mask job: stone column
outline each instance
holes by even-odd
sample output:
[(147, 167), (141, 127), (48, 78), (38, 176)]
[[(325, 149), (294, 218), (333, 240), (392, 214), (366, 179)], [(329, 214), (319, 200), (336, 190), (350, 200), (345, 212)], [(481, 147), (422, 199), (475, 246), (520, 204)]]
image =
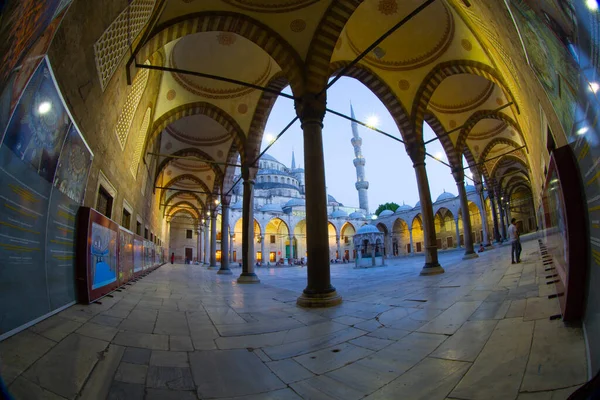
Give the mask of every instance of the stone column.
[(478, 256), (474, 249), (470, 216), (466, 191), (464, 183), (464, 170), (461, 162), (460, 166), (453, 169), (452, 173), (457, 185), (462, 213), (463, 227), (463, 232), (465, 244), (465, 254), (463, 259), (468, 259), (477, 258)]
[(324, 94), (318, 99), (314, 94), (308, 93), (301, 99), (297, 100), (295, 106), (303, 128), (304, 150), (306, 207), (306, 234), (308, 259), (307, 264), (307, 285), (302, 294), (297, 300), (298, 305), (304, 307), (327, 307), (340, 304), (342, 300), (331, 283), (330, 271), (327, 204), (322, 136), (323, 120), (325, 113), (326, 103)]
[(212, 210), (210, 217), (210, 264), (208, 268), (211, 270), (218, 269), (216, 258), (217, 232), (217, 228), (216, 224), (217, 216), (217, 210)]
[(499, 226), (497, 212), (496, 206), (493, 194), (492, 192), (488, 192), (488, 196), (489, 196), (493, 219), (494, 229), (494, 234), (495, 240), (498, 244), (501, 240), (500, 239)]
[(234, 242), (234, 233), (230, 231), (229, 242), (230, 243), (229, 250), (229, 260), (230, 262), (233, 261)]
[(292, 264), (293, 266), (294, 254), (294, 249), (293, 240), (294, 236), (291, 234), (289, 234), (290, 250), (290, 259), (292, 260)]
[(507, 233), (505, 221), (505, 216), (503, 204), (503, 201), (501, 193), (498, 193), (497, 196), (498, 202), (497, 200), (500, 216), (501, 224), (501, 228), (502, 240), (506, 240), (507, 238)]
[(224, 197), (222, 204), (222, 218), (221, 231), (222, 235), (221, 244), (221, 259), (220, 268), (217, 274), (228, 275), (233, 274), (229, 267), (229, 242), (230, 238), (229, 231), (229, 205)]
[(485, 200), (483, 196), (483, 185), (479, 182), (476, 187), (478, 195), (480, 200), (481, 208), (481, 213), (483, 236), (482, 241), (485, 247), (492, 247), (489, 231), (489, 225), (487, 211), (485, 203)]
[(409, 256), (413, 256), (414, 254), (414, 249), (413, 238), (412, 229), (408, 229), (409, 233), (410, 247), (410, 251)]
[(267, 237), (263, 234), (260, 235), (261, 243), (261, 260), (260, 265), (262, 266), (266, 265), (265, 260), (265, 237)]
[(459, 224), (459, 220), (458, 215), (455, 219), (456, 237), (456, 248), (460, 248), (460, 235)]
[(203, 258), (203, 263), (208, 265), (209, 261), (209, 224), (207, 220), (204, 225), (204, 230), (203, 245), (204, 249)]
[(202, 231), (203, 230), (199, 229), (197, 231), (197, 258), (196, 256), (197, 261), (201, 264), (202, 260), (201, 259), (202, 250), (201, 249), (202, 244), (201, 240), (202, 236)]
[(342, 259), (341, 247), (340, 240), (340, 236), (338, 235), (336, 235), (336, 241), (338, 257), (336, 258)]
[(369, 243), (369, 244), (371, 247), (371, 263), (374, 268), (376, 265), (376, 253), (375, 248), (376, 250), (376, 244), (374, 243)]
[(425, 264), (420, 274), (423, 275), (433, 275), (445, 272), (438, 262), (437, 244), (433, 208), (427, 174), (425, 167), (425, 149), (423, 143), (418, 143), (411, 146), (407, 146), (407, 151), (412, 160), (415, 171), (419, 194), (424, 234), (425, 250)]
[(246, 166), (242, 166), (243, 190), (242, 238), (242, 272), (240, 276), (237, 280), (238, 283), (259, 283), (260, 281), (254, 271), (254, 218), (253, 214), (254, 198), (254, 188), (256, 169)]

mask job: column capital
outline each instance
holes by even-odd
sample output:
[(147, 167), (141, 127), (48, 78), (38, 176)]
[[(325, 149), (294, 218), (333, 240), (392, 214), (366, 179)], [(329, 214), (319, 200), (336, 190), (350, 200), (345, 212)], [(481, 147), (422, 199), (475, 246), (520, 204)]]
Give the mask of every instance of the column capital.
[(477, 182), (475, 186), (478, 194), (483, 194), (484, 188), (483, 184), (481, 182)]
[(418, 143), (405, 144), (405, 148), (409, 156), (413, 162), (413, 167), (420, 165), (425, 165), (425, 158), (426, 152), (424, 144), (420, 142), (416, 142)]
[(314, 123), (322, 125), (326, 110), (326, 97), (325, 93), (318, 96), (311, 93), (306, 93), (299, 99), (295, 101), (295, 108), (302, 125), (307, 124)]
[(243, 178), (244, 183), (248, 182), (252, 184), (254, 184), (254, 183), (258, 169), (254, 166), (246, 165), (242, 165), (241, 170), (242, 180)]
[(457, 166), (452, 168), (452, 174), (457, 184), (464, 184), (464, 175), (465, 177), (464, 168), (463, 170), (462, 166)]

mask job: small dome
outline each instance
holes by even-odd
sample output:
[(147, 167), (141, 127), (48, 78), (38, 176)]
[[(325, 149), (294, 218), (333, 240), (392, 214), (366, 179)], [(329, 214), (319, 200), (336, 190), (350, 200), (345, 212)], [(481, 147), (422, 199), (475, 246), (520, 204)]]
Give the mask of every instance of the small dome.
[(365, 217), (365, 215), (360, 212), (356, 211), (358, 212), (354, 212), (349, 215), (349, 218), (356, 219), (364, 219)]
[(338, 209), (334, 211), (333, 211), (330, 216), (333, 218), (344, 218), (348, 217), (348, 213), (345, 212), (345, 211)]
[(387, 210), (384, 210), (379, 214), (379, 218), (390, 216), (394, 214), (395, 213), (391, 210), (385, 209)]
[(467, 193), (474, 193), (476, 192), (476, 188), (472, 185), (467, 185), (465, 186), (466, 192)]
[(395, 213), (396, 214), (407, 211), (410, 211), (412, 208), (409, 206), (404, 204), (399, 207), (398, 208)]
[(370, 225), (368, 224), (359, 228), (356, 232), (357, 235), (364, 234), (377, 233), (381, 233), (374, 225)]
[(444, 191), (442, 194), (440, 194), (436, 200), (436, 202), (447, 200), (454, 199), (456, 196), (451, 193), (447, 192)]
[(278, 212), (282, 213), (283, 211), (280, 205), (278, 204), (273, 203), (271, 204), (266, 204), (261, 207), (259, 211), (262, 212)]
[(333, 196), (329, 195), (327, 195), (328, 201), (329, 203), (333, 202), (337, 203), (337, 201)]
[(284, 207), (304, 206), (306, 205), (306, 203), (304, 199), (300, 198), (293, 198), (286, 203)]
[(230, 208), (233, 210), (238, 210), (243, 208), (243, 204), (242, 200), (239, 201), (231, 205)]
[(420, 201), (419, 201), (415, 204), (414, 208), (420, 208)]

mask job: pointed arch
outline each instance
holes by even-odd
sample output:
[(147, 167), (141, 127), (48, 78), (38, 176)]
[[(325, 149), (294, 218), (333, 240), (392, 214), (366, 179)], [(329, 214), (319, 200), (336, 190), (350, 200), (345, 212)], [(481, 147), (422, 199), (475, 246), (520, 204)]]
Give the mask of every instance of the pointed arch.
[(144, 61), (150, 57), (153, 53), (168, 43), (185, 36), (205, 32), (227, 32), (239, 35), (251, 41), (270, 55), (273, 60), (277, 63), (290, 83), (293, 92), (297, 97), (304, 92), (303, 65), (302, 60), (295, 50), (283, 37), (266, 25), (244, 14), (224, 11), (210, 11), (190, 14), (164, 22), (154, 29), (138, 54), (138, 59)]
[[(171, 154), (173, 156), (180, 157), (191, 156), (195, 156), (199, 158), (204, 159), (208, 161), (215, 161), (212, 157), (195, 146), (194, 148), (185, 148), (177, 151)], [(160, 175), (167, 166), (172, 162), (177, 160), (177, 158), (166, 158), (158, 165), (155, 175), (154, 182), (154, 186), (156, 186), (158, 179)], [(219, 186), (223, 180), (223, 173), (220, 168), (216, 164), (212, 163), (207, 163), (215, 175), (214, 184)]]
[(198, 195), (192, 192), (176, 191), (178, 192), (176, 192), (169, 196), (163, 204), (164, 209), (163, 213), (163, 217), (166, 212), (166, 210), (170, 203), (173, 201), (178, 197), (184, 195), (188, 195), (194, 198), (197, 202), (199, 206), (199, 211), (203, 211), (205, 207), (204, 203)]
[(494, 146), (499, 145), (508, 145), (514, 148), (515, 149), (517, 149), (522, 146), (520, 146), (514, 141), (510, 139), (506, 138), (496, 138), (488, 142), (488, 143), (480, 155), (480, 161), (478, 162), (483, 162), (486, 158), (489, 153), (493, 148)]
[(195, 229), (196, 230), (200, 229), (199, 228), (198, 219), (188, 210), (184, 209), (181, 209), (177, 210), (172, 214), (168, 220), (170, 223), (173, 219), (173, 218), (179, 214), (186, 214), (190, 217), (192, 218)]
[(444, 80), (451, 76), (461, 74), (468, 74), (480, 76), (496, 84), (503, 90), (507, 97), (513, 101), (513, 108), (516, 114), (520, 113), (514, 96), (505, 81), (493, 67), (487, 64), (471, 60), (451, 60), (436, 65), (429, 73), (422, 82), (415, 96), (411, 113), (411, 118), (410, 120), (415, 128), (415, 136), (412, 140), (419, 144), (422, 140), (423, 122), (430, 101), (435, 91)]
[[(191, 203), (187, 201), (184, 200), (172, 205), (166, 212), (166, 217), (170, 217), (172, 212), (178, 209), (184, 209), (189, 211), (193, 211), (197, 214), (194, 216), (198, 219), (200, 219), (202, 214), (201, 213), (199, 209)], [(178, 207), (182, 207), (185, 206), (185, 208), (180, 208)]]
[(522, 141), (526, 145), (525, 138), (518, 124), (509, 116), (504, 113), (492, 110), (479, 110), (472, 114), (462, 127), (456, 147), (460, 149), (466, 147), (466, 142), (471, 131), (480, 120), (487, 119), (493, 119), (501, 121), (505, 123), (514, 129), (518, 133)]
[(497, 174), (502, 166), (503, 162), (509, 160), (521, 166), (524, 170), (528, 172), (529, 171), (529, 167), (528, 166), (524, 161), (517, 157), (511, 154), (504, 156), (498, 160), (498, 161), (494, 166), (490, 174), (490, 176), (496, 179), (502, 178), (503, 177), (498, 177)]
[(183, 174), (177, 176), (172, 179), (167, 183), (162, 186), (168, 189), (162, 189), (161, 198), (161, 204), (164, 204), (164, 200), (166, 196), (168, 190), (177, 190), (175, 189), (169, 189), (170, 187), (183, 180), (189, 180), (195, 183), (199, 186), (201, 191), (206, 192), (207, 196), (211, 196), (207, 193), (212, 193), (211, 192), (204, 182), (194, 175), (190, 174)]
[(442, 124), (436, 116), (432, 113), (425, 114), (424, 120), (431, 128), (438, 138), (448, 158), (449, 164), (453, 167), (458, 167), (462, 165), (462, 161), (450, 137), (446, 132)]

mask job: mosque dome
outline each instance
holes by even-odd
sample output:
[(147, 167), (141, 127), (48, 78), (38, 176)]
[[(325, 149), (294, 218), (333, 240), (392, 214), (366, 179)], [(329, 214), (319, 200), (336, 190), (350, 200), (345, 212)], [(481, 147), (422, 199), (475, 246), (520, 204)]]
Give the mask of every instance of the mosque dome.
[(277, 212), (281, 213), (283, 212), (282, 207), (278, 204), (272, 203), (270, 204), (266, 204), (261, 207), (259, 211), (262, 212)]
[(440, 194), (436, 200), (436, 202), (447, 200), (454, 199), (456, 196), (451, 193), (447, 192), (444, 191), (442, 194)]
[(349, 215), (349, 218), (354, 219), (364, 219), (365, 217), (365, 215), (360, 212), (356, 211), (358, 212), (354, 212)]
[(334, 205), (343, 205), (343, 204), (338, 202), (333, 196), (329, 195), (327, 195), (327, 199), (328, 204), (335, 203)]
[(394, 211), (387, 209), (385, 210), (384, 210), (379, 214), (378, 218), (386, 217), (390, 216), (394, 214)]
[(373, 225), (368, 224), (359, 228), (356, 232), (357, 235), (363, 234), (378, 233), (382, 233)]
[(412, 209), (410, 206), (404, 204), (400, 206), (399, 206), (395, 213), (397, 214), (402, 212), (409, 211)]
[(301, 198), (293, 198), (286, 203), (284, 207), (290, 207), (301, 206), (305, 206), (306, 204), (305, 200)]
[(243, 204), (242, 200), (239, 201), (231, 205), (230, 208), (233, 210), (238, 210), (243, 208)]
[(268, 154), (263, 154), (263, 155), (260, 159), (260, 160), (265, 161), (269, 161), (280, 162), (272, 156)]
[(415, 204), (414, 208), (420, 208), (420, 201), (419, 201)]
[(348, 213), (347, 213), (344, 211), (339, 209), (334, 211), (333, 211), (330, 216), (333, 218), (344, 218), (348, 217)]
[(476, 192), (476, 188), (472, 185), (467, 185), (465, 186), (466, 192), (467, 193), (472, 193)]

